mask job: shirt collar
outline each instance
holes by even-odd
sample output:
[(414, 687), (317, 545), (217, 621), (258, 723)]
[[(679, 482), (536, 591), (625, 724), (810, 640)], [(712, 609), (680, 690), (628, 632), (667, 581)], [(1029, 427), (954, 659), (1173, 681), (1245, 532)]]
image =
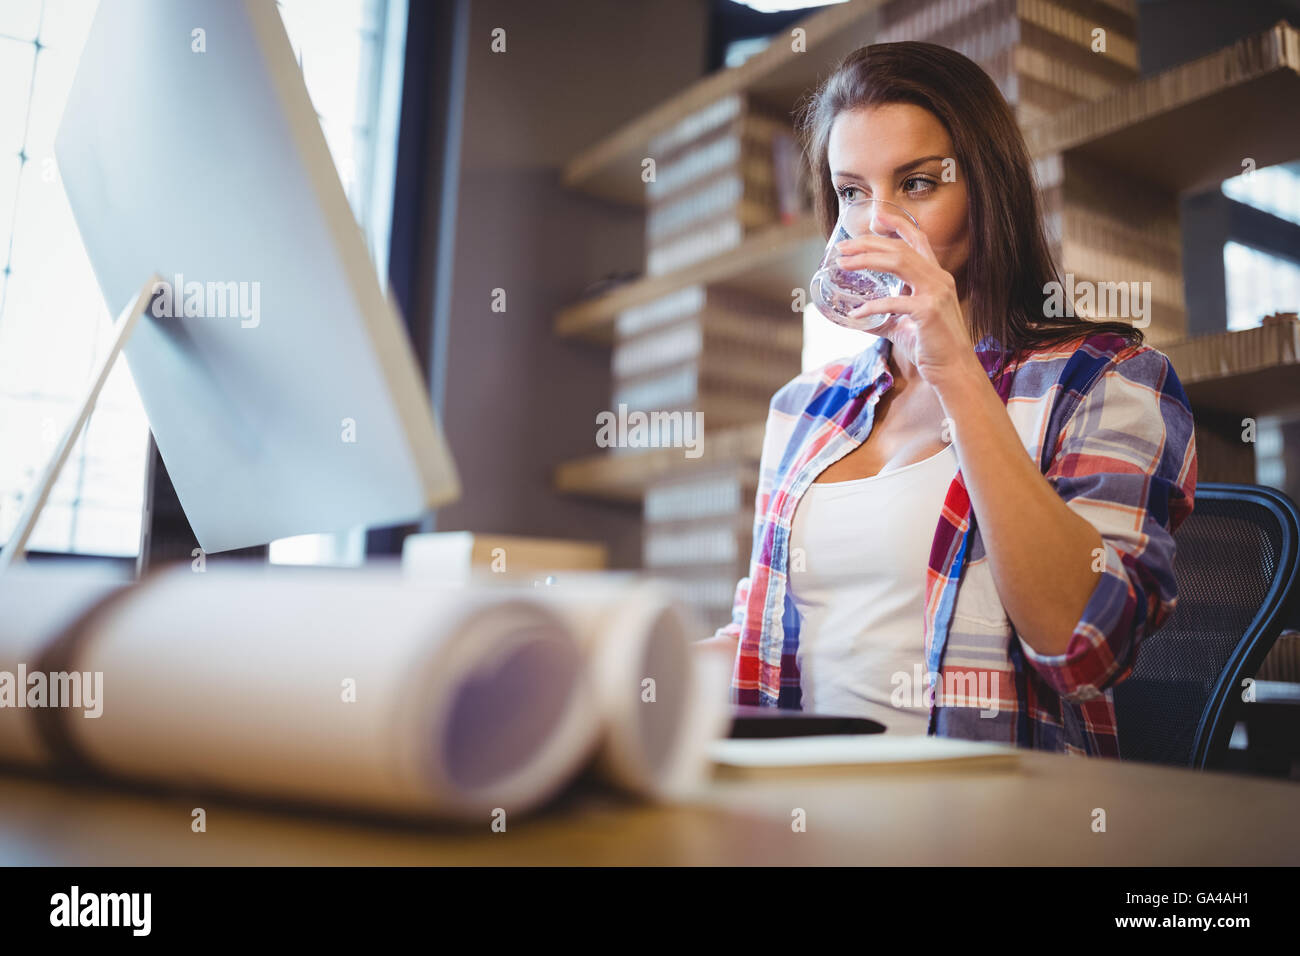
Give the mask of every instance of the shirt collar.
[[(874, 385), (883, 384), (883, 392), (892, 387), (893, 380), (889, 370), (889, 361), (892, 344), (887, 338), (877, 337), (854, 358), (849, 383), (850, 397), (857, 397), (863, 390)], [(977, 343), (974, 349), (987, 373), (991, 379), (1002, 367), (1008, 357), (1005, 351), (993, 337), (989, 336)]]
[(892, 344), (887, 338), (875, 337), (854, 359), (849, 387), (851, 397), (855, 397), (868, 387), (887, 378), (886, 389), (892, 386), (892, 376), (889, 372), (888, 365)]

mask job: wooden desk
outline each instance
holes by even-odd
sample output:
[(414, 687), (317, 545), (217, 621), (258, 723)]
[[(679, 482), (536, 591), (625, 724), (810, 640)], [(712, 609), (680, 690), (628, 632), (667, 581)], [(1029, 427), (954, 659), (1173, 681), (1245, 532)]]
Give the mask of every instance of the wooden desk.
[[(630, 803), (591, 787), (576, 787), (539, 815), (509, 819), (506, 833), (446, 827), (418, 827), (315, 813), (290, 813), (260, 806), (103, 786), (74, 788), (41, 777), (0, 775), (0, 863), (14, 865), (196, 864), (675, 865), (724, 864), (959, 865), (1295, 865), (1300, 863), (1300, 786), (1288, 782), (1024, 751), (1017, 769), (858, 769), (757, 779), (716, 776), (704, 794), (689, 806), (659, 807)], [(207, 809), (207, 833), (191, 833), (191, 807)], [(806, 810), (807, 832), (792, 832), (792, 809)], [(1092, 832), (1093, 808), (1105, 809), (1107, 833)]]

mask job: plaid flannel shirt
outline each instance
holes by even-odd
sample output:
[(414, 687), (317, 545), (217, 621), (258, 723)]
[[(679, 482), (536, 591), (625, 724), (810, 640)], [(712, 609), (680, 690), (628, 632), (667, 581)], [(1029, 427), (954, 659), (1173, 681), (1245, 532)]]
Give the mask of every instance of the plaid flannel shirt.
[[(1006, 358), (990, 339), (975, 348), (1028, 452), (1067, 505), (1097, 528), (1104, 544), (1104, 569), (1063, 654), (1044, 656), (1017, 636), (998, 595), (961, 471), (949, 486), (933, 542), (926, 578), (923, 629), (930, 734), (1002, 742), (1024, 747), (1089, 755), (1120, 756), (1111, 688), (1130, 674), (1142, 638), (1162, 625), (1176, 602), (1173, 531), (1191, 511), (1196, 477), (1195, 441), (1189, 402), (1166, 356), (1145, 345), (1133, 346), (1115, 334), (1096, 333), (1061, 346)], [(786, 586), (791, 520), (800, 497), (822, 470), (861, 444), (870, 433), (878, 400), (891, 386), (888, 340), (878, 339), (856, 356), (801, 374), (782, 387), (771, 400), (761, 458), (749, 574), (736, 586), (732, 621), (716, 632), (740, 638), (731, 686), (733, 703), (800, 708), (800, 680), (796, 660), (801, 616)]]

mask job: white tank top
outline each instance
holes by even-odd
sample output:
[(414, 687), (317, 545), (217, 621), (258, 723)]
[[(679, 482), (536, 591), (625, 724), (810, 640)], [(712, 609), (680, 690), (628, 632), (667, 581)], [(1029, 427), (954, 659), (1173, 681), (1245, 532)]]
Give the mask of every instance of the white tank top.
[[(848, 481), (810, 484), (796, 507), (790, 538), (789, 592), (801, 616), (797, 657), (804, 711), (877, 719), (893, 733), (926, 734), (928, 726), (925, 686), (923, 607), (927, 565), (944, 498), (957, 469), (956, 450), (950, 445), (935, 456), (884, 474)], [(897, 692), (903, 695), (901, 708), (891, 700)]]

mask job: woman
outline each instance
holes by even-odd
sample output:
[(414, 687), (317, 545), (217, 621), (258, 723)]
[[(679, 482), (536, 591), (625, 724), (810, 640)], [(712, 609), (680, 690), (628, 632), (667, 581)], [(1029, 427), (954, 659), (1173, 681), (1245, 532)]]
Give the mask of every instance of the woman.
[(840, 243), (841, 267), (895, 272), (908, 284), (907, 295), (870, 302), (855, 315), (880, 324), (863, 352), (797, 376), (772, 398), (760, 470), (750, 574), (736, 588), (732, 622), (700, 645), (734, 657), (733, 701), (879, 718), (892, 732), (937, 734), (1089, 755), (1120, 756), (1110, 687), (1129, 674), (1142, 638), (1160, 626), (1175, 604), (1173, 529), (1191, 512), (1196, 470), (1192, 415), (1169, 361), (1129, 323), (1087, 321), (1048, 307), (1049, 283), (1059, 280), (1044, 238), (1028, 152), (1010, 109), (989, 77), (967, 57), (936, 44), (904, 42), (869, 46), (850, 53), (808, 104), (802, 117), (820, 223), (829, 237), (842, 203), (877, 197), (903, 206), (921, 226), (893, 217), (899, 238), (865, 237)]

